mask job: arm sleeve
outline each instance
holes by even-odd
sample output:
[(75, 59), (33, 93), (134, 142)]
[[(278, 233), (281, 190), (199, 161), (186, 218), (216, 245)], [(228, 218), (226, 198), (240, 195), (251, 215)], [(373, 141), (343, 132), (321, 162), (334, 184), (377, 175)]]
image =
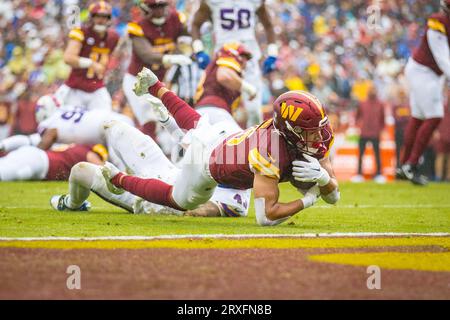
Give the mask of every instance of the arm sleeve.
[(40, 135), (38, 134), (28, 135), (17, 135), (9, 137), (1, 141), (4, 147), (4, 151), (9, 152), (17, 149), (23, 146), (36, 146), (40, 141)]
[(427, 38), (430, 49), (435, 60), (437, 64), (442, 71), (449, 80), (450, 78), (450, 51), (448, 43), (448, 40), (446, 35), (440, 32), (435, 30), (429, 29), (427, 32)]

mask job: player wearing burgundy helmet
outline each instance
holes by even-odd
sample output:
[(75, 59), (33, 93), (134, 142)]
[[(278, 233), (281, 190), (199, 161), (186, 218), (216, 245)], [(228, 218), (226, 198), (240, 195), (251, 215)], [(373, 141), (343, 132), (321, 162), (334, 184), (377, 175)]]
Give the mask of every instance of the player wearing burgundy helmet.
[(212, 124), (225, 119), (229, 119), (231, 123), (236, 123), (232, 116), (236, 109), (240, 104), (242, 92), (252, 98), (256, 97), (256, 88), (251, 84), (244, 80), (242, 75), (247, 62), (252, 58), (252, 54), (242, 44), (235, 42), (226, 44), (220, 49), (206, 69), (199, 84), (195, 98), (195, 107), (200, 114), (207, 113)]
[(426, 179), (417, 173), (417, 166), (420, 158), (428, 144), (434, 131), (438, 126), (444, 115), (444, 101), (443, 90), (445, 79), (450, 80), (450, 0), (441, 0), (441, 12), (432, 14), (428, 19), (425, 33), (419, 46), (413, 53), (406, 66), (405, 73), (409, 87), (410, 95), (411, 117), (406, 129), (403, 153), (401, 159), (401, 165), (400, 175), (402, 175), (417, 185), (423, 185), (427, 183)]
[(81, 104), (85, 106), (89, 109), (97, 109), (112, 110), (111, 96), (105, 87), (104, 79), (110, 55), (117, 46), (119, 39), (119, 35), (111, 28), (109, 28), (112, 12), (112, 8), (110, 4), (105, 1), (98, 1), (93, 3), (89, 7), (89, 18), (87, 23), (79, 28), (72, 29), (69, 34), (69, 41), (64, 53), (64, 61), (72, 67), (69, 77), (61, 87), (56, 91), (55, 95), (62, 104), (75, 105)]
[[(193, 209), (208, 201), (218, 184), (243, 189), (253, 187), (255, 199), (255, 209), (257, 222), (262, 225), (274, 225), (282, 222), (298, 212), (311, 206), (316, 202), (319, 195), (328, 203), (336, 203), (339, 198), (338, 184), (333, 172), (327, 153), (333, 138), (325, 111), (319, 100), (307, 92), (293, 91), (281, 95), (274, 103), (274, 118), (228, 138), (220, 125), (211, 126), (182, 100), (166, 88), (149, 69), (144, 69), (138, 76), (135, 91), (138, 96), (148, 92), (160, 98), (182, 129), (193, 129), (191, 144), (186, 153), (185, 161), (172, 186), (157, 179), (144, 179), (126, 175), (108, 163), (102, 168), (115, 187), (122, 188), (147, 200), (181, 210)], [(280, 203), (278, 183), (292, 180), (315, 184), (303, 198), (287, 203)]]
[(144, 133), (154, 135), (155, 127), (155, 117), (151, 109), (145, 99), (141, 97), (137, 97), (132, 90), (135, 82), (137, 74), (144, 66), (153, 70), (161, 81), (166, 73), (166, 68), (174, 64), (187, 65), (193, 63), (189, 57), (179, 54), (174, 54), (177, 46), (177, 39), (183, 35), (187, 35), (187, 31), (184, 23), (185, 17), (179, 13), (170, 5), (168, 0), (142, 0), (138, 2), (143, 16), (136, 21), (129, 22), (127, 30), (132, 43), (132, 52), (131, 61), (123, 80), (123, 89), (129, 103), (138, 122), (143, 128)]

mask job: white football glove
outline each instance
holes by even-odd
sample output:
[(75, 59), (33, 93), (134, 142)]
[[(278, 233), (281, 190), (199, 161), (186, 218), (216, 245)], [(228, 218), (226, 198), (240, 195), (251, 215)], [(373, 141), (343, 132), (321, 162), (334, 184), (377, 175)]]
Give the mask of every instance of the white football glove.
[(169, 118), (169, 112), (160, 99), (157, 98), (150, 95), (147, 99), (156, 115), (158, 117), (158, 121), (162, 122), (166, 122)]
[(327, 171), (322, 167), (317, 159), (306, 154), (304, 156), (307, 161), (303, 161), (297, 160), (292, 162), (293, 166), (293, 173), (294, 179), (299, 181), (306, 182), (316, 182), (321, 187), (326, 185), (330, 182), (330, 177)]
[(106, 185), (108, 189), (111, 193), (119, 195), (120, 194), (124, 193), (124, 190), (113, 185), (111, 181), (115, 176), (121, 172), (115, 165), (107, 161), (106, 161), (104, 165), (102, 166), (101, 171), (106, 183)]
[(183, 66), (184, 65), (188, 65), (192, 64), (192, 60), (188, 57), (184, 55), (179, 54), (171, 55), (167, 54), (162, 57), (162, 61), (165, 67), (166, 66), (167, 67), (175, 64)]
[(158, 82), (159, 81), (156, 75), (149, 69), (144, 67), (137, 75), (136, 80), (136, 82), (133, 89), (134, 92), (137, 96), (141, 96), (148, 93), (148, 88), (152, 86)]
[(312, 206), (316, 203), (320, 196), (320, 190), (318, 186), (316, 185), (315, 185), (307, 191), (303, 198), (301, 199), (303, 203), (304, 209), (305, 209)]

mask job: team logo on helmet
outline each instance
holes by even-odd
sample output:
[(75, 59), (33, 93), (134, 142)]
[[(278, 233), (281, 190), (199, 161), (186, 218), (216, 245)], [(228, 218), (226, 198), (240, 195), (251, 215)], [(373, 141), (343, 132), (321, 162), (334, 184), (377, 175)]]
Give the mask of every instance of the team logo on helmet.
[(57, 100), (55, 96), (51, 95), (44, 95), (38, 99), (37, 103), (35, 107), (35, 117), (37, 122), (39, 123), (45, 120), (51, 116), (60, 106), (60, 102)]
[(327, 149), (325, 143), (331, 139), (331, 132), (327, 129), (329, 120), (321, 103), (314, 95), (307, 92), (301, 91), (289, 91), (279, 96), (273, 103), (274, 111), (274, 126), (285, 139), (290, 147), (295, 149), (296, 151), (318, 157), (322, 157), (326, 153)]

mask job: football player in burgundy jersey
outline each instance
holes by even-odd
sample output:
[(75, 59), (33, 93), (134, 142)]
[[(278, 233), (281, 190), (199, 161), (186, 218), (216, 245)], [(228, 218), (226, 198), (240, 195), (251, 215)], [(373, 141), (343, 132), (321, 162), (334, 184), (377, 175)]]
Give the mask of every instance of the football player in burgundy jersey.
[(206, 69), (199, 83), (194, 101), (194, 105), (197, 110), (201, 114), (207, 113), (211, 123), (212, 124), (224, 119), (230, 119), (230, 122), (236, 122), (232, 116), (240, 103), (242, 93), (246, 94), (251, 99), (256, 96), (256, 88), (251, 84), (243, 79), (243, 72), (247, 62), (252, 58), (252, 54), (242, 44), (235, 42), (226, 44), (220, 49)]
[(144, 133), (155, 136), (155, 117), (151, 109), (145, 99), (136, 96), (132, 90), (135, 82), (137, 73), (144, 67), (149, 68), (155, 72), (160, 80), (162, 81), (166, 72), (166, 68), (174, 64), (187, 65), (193, 63), (189, 57), (179, 54), (174, 54), (177, 46), (177, 39), (183, 35), (188, 35), (186, 27), (184, 24), (185, 18), (181, 13), (179, 13), (170, 5), (168, 0), (141, 0), (139, 3), (142, 15), (139, 19), (128, 24), (127, 31), (132, 43), (132, 55), (128, 70), (123, 79), (123, 89), (129, 103), (138, 122), (142, 127)]
[(428, 18), (425, 32), (419, 46), (413, 53), (407, 64), (405, 71), (406, 78), (409, 86), (410, 96), (411, 117), (406, 129), (403, 153), (401, 157), (401, 166), (399, 174), (418, 185), (425, 185), (427, 182), (425, 178), (418, 174), (417, 167), (420, 158), (428, 144), (434, 131), (438, 126), (444, 115), (444, 90), (445, 80), (450, 80), (450, 0), (441, 0), (441, 12), (435, 13)]
[(89, 17), (88, 22), (79, 28), (72, 29), (69, 34), (69, 40), (64, 53), (64, 61), (73, 68), (67, 80), (54, 94), (62, 104), (73, 105), (83, 104), (89, 109), (103, 109), (108, 111), (112, 109), (111, 97), (106, 88), (105, 89), (104, 79), (109, 60), (111, 54), (117, 46), (119, 39), (118, 33), (109, 27), (112, 13), (112, 8), (110, 4), (105, 1), (99, 1), (92, 3), (89, 7)]
[[(336, 203), (340, 197), (338, 186), (328, 155), (333, 136), (325, 110), (318, 99), (309, 93), (298, 91), (290, 91), (279, 96), (274, 103), (274, 117), (266, 122), (226, 138), (224, 131), (219, 125), (211, 126), (193, 109), (164, 86), (150, 70), (145, 68), (139, 74), (135, 89), (136, 95), (142, 95), (147, 92), (161, 99), (180, 127), (186, 129), (193, 129), (191, 145), (188, 149), (180, 172), (172, 186), (157, 179), (144, 179), (127, 175), (108, 163), (103, 168), (105, 174), (115, 187), (124, 189), (149, 201), (181, 210), (192, 209), (209, 200), (218, 184), (243, 189), (254, 188), (256, 220), (261, 225), (272, 225), (279, 224), (298, 212), (313, 205), (320, 196), (329, 203)], [(317, 184), (310, 189), (303, 198), (286, 203), (279, 202), (279, 192), (278, 183), (293, 180)]]
[(45, 151), (34, 146), (24, 146), (10, 152), (4, 157), (0, 158), (0, 181), (35, 180), (67, 180), (70, 174), (71, 168), (79, 162), (85, 161), (97, 164), (102, 164), (107, 158), (107, 152), (105, 147), (101, 145), (71, 145), (54, 150), (49, 150)]

